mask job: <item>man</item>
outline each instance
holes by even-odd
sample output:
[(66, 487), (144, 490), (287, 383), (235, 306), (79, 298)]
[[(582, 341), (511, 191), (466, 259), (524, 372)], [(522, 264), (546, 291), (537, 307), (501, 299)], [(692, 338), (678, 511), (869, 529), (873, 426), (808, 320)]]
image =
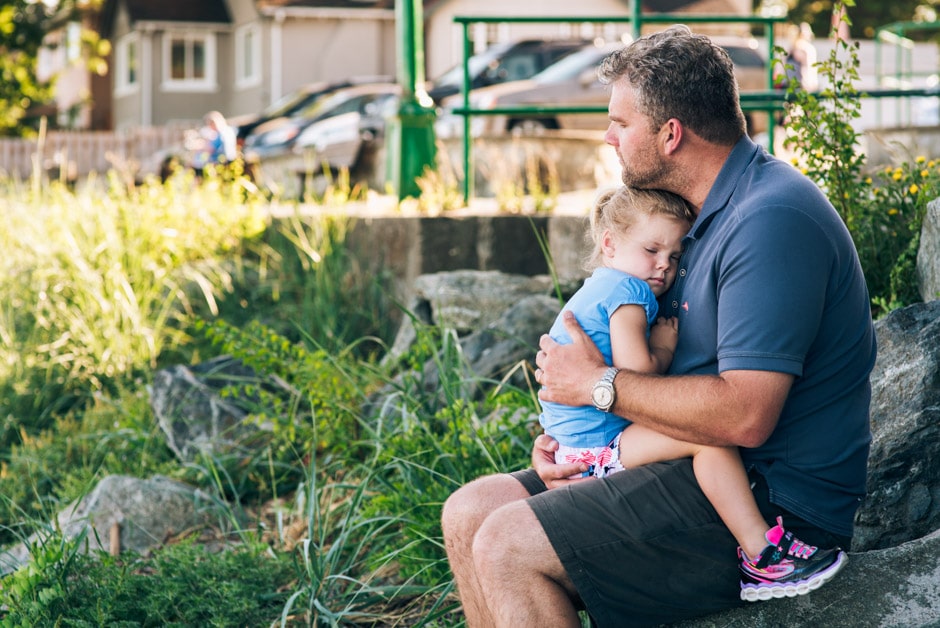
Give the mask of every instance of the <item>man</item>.
[[(818, 188), (789, 165), (766, 154), (746, 136), (730, 59), (719, 47), (679, 26), (637, 40), (603, 62), (601, 75), (611, 86), (607, 140), (618, 152), (626, 185), (675, 191), (692, 205), (698, 217), (686, 239), (676, 283), (662, 299), (662, 315), (678, 317), (679, 341), (669, 376), (610, 371), (573, 318), (565, 322), (573, 343), (560, 346), (544, 335), (536, 358), (541, 400), (573, 405), (610, 405), (610, 411), (672, 437), (700, 444), (740, 447), (758, 505), (768, 521), (781, 513), (786, 528), (807, 543), (823, 548), (849, 547), (855, 511), (864, 493), (869, 443), (870, 372), (876, 353), (867, 291), (853, 243), (843, 223)], [(469, 626), (580, 626), (577, 609), (585, 608), (599, 626), (651, 626), (740, 605), (736, 543), (696, 484), (689, 459), (653, 464), (600, 479), (565, 480), (584, 466), (554, 464), (554, 442), (542, 434), (533, 450), (533, 468), (516, 474), (482, 477), (456, 491), (444, 505), (442, 520), (447, 551)]]

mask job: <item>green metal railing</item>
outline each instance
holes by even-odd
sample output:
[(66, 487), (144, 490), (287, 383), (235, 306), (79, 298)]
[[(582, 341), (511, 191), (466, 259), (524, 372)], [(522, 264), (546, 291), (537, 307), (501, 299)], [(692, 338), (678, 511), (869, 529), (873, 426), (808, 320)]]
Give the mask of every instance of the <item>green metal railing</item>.
[(470, 106), (471, 80), (469, 70), (469, 62), (472, 52), (469, 28), (471, 24), (488, 23), (566, 23), (573, 24), (596, 23), (628, 23), (632, 25), (633, 38), (639, 37), (643, 24), (702, 24), (736, 24), (763, 25), (767, 43), (767, 90), (758, 92), (744, 92), (740, 94), (741, 107), (747, 111), (764, 111), (768, 113), (768, 139), (770, 147), (774, 145), (774, 112), (783, 109), (784, 95), (780, 90), (773, 90), (774, 24), (785, 22), (785, 17), (714, 15), (656, 14), (641, 15), (639, 11), (640, 3), (635, 1), (630, 16), (585, 17), (581, 16), (522, 17), (488, 16), (455, 16), (454, 21), (462, 26), (463, 53), (463, 107), (453, 109), (453, 113), (463, 117), (463, 165), (464, 169), (463, 194), (465, 200), (470, 198), (470, 192), (473, 188), (473, 171), (471, 160), (472, 139), (470, 135), (471, 117), (477, 115), (545, 114), (570, 113), (606, 113), (608, 108), (599, 106), (520, 106), (477, 109)]
[[(917, 78), (936, 79), (938, 72), (937, 68), (928, 73), (918, 73), (913, 71), (913, 57), (914, 41), (906, 36), (907, 33), (936, 31), (940, 30), (940, 22), (919, 22), (903, 21), (889, 24), (878, 28), (875, 34), (875, 72), (878, 85), (890, 88), (905, 89), (904, 96), (914, 96), (918, 95), (935, 96), (937, 90), (927, 87), (929, 93), (923, 94), (911, 93), (919, 90), (911, 87)], [(885, 61), (883, 57), (884, 45), (894, 47), (894, 73), (885, 72)], [(908, 122), (912, 121), (911, 102), (908, 98), (906, 115)], [(882, 112), (879, 99), (876, 113), (879, 124), (882, 119)], [(900, 122), (899, 114), (895, 122)]]

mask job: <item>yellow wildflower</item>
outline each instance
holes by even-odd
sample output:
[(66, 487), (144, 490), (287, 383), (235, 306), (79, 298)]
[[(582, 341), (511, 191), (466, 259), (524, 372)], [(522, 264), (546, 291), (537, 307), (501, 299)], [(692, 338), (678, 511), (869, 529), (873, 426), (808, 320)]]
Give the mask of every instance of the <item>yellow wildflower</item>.
[(895, 181), (899, 181), (902, 178), (903, 174), (900, 168), (898, 168), (893, 172), (892, 177)]
[(925, 179), (926, 178), (929, 176), (929, 171), (930, 170), (924, 169), (920, 171), (920, 174), (921, 178)]
[(892, 208), (888, 210), (888, 214), (892, 216), (896, 215), (899, 213), (898, 209), (894, 208)]
[(919, 188), (917, 184), (911, 184), (909, 188), (909, 190), (910, 194), (915, 195), (919, 190)]
[(919, 164), (922, 164), (927, 161), (925, 156), (917, 156), (915, 161)]

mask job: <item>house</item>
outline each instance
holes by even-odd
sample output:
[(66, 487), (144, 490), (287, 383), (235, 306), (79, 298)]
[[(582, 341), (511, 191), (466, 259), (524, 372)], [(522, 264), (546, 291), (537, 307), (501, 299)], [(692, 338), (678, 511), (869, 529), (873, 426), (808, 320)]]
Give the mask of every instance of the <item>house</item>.
[[(396, 76), (395, 0), (106, 0), (99, 17), (99, 33), (113, 43), (110, 63), (111, 113), (115, 130), (197, 120), (213, 109), (230, 117), (257, 112), (306, 83), (367, 75)], [(462, 53), (462, 31), (452, 20), (457, 15), (532, 16), (533, 4), (530, 0), (423, 0), (426, 74), (431, 79), (460, 61)], [(624, 25), (514, 24), (487, 24), (472, 33), (473, 45), (479, 49), (494, 42), (526, 36), (617, 35)], [(644, 0), (643, 12), (699, 12), (750, 15), (752, 0)], [(583, 0), (573, 13), (592, 16), (625, 15), (630, 11), (630, 0)], [(539, 16), (573, 15), (570, 0), (543, 0), (538, 3)]]

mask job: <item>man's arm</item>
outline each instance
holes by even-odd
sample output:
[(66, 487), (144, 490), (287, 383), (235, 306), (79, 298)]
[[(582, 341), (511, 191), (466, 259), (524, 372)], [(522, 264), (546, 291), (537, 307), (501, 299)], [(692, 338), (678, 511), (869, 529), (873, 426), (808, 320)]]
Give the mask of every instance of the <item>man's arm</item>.
[[(713, 375), (660, 376), (624, 371), (618, 374), (615, 383), (617, 399), (612, 412), (674, 438), (707, 445), (756, 447), (765, 442), (775, 427), (793, 380), (793, 375), (776, 372), (739, 370)], [(569, 405), (590, 405), (590, 389), (602, 377), (606, 367), (598, 350), (569, 311), (564, 316), (564, 324), (572, 340), (571, 344), (559, 345), (547, 335), (542, 336), (536, 362), (541, 370), (539, 399)]]

